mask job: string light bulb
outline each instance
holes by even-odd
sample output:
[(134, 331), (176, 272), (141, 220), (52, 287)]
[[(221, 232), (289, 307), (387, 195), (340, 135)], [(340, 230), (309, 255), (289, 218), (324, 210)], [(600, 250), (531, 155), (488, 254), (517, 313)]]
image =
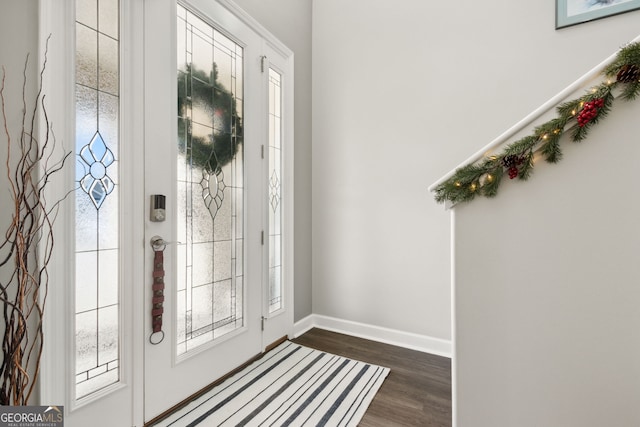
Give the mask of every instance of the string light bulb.
[(462, 184), (458, 181), (454, 183), (454, 185), (459, 188), (459, 186), (460, 188)]
[(491, 174), (487, 174), (487, 180), (488, 182), (492, 182), (493, 180), (493, 176)]

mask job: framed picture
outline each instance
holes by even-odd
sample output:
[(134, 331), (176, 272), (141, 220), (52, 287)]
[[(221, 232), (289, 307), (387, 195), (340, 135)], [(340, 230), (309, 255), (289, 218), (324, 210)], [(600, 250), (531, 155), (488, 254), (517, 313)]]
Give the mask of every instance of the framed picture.
[(640, 8), (640, 0), (556, 0), (556, 29), (590, 21), (626, 12)]

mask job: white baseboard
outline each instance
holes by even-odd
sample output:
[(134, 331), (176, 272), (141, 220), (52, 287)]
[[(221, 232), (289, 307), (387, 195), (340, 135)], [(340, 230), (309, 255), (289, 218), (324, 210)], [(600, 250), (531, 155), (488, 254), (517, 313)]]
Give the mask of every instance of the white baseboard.
[(294, 324), (294, 337), (298, 337), (314, 327), (393, 345), (450, 358), (452, 353), (452, 348), (451, 341), (397, 330), (319, 315), (312, 314)]

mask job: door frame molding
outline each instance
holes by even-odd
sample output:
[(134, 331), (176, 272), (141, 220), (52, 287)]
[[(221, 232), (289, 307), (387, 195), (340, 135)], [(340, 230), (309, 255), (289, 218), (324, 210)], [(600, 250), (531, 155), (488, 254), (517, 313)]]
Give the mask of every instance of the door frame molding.
[[(69, 70), (73, 67), (74, 54), (69, 47), (75, 44), (74, 37), (70, 21), (73, 8), (68, 0), (55, 7), (48, 0), (39, 0), (39, 43), (38, 52), (39, 70), (43, 67), (44, 57), (48, 42), (47, 70), (43, 76), (43, 91), (47, 96), (47, 105), (52, 105), (50, 119), (55, 126), (57, 141), (74, 141), (74, 122), (72, 114), (66, 114), (74, 101), (73, 86)], [(58, 378), (68, 378), (69, 363), (60, 364), (60, 356), (65, 354), (67, 347), (65, 329), (69, 322), (69, 317), (66, 310), (68, 294), (64, 292), (56, 292), (55, 283), (64, 283), (65, 278), (70, 276), (71, 270), (54, 249), (49, 269), (51, 283), (43, 318), (43, 335), (44, 343), (42, 352), (39, 394), (40, 404), (47, 403), (68, 405), (68, 398), (64, 384), (59, 382)], [(64, 189), (54, 181), (47, 189), (46, 197), (50, 200), (60, 200), (64, 195)], [(70, 227), (68, 215), (58, 218), (53, 227), (54, 235), (63, 235)], [(73, 176), (68, 166), (59, 172), (58, 179), (68, 182)], [(64, 150), (59, 144), (53, 156), (62, 154)], [(53, 75), (68, 77), (54, 82)], [(40, 128), (39, 132), (41, 140), (47, 130)], [(59, 401), (61, 395), (64, 402)]]

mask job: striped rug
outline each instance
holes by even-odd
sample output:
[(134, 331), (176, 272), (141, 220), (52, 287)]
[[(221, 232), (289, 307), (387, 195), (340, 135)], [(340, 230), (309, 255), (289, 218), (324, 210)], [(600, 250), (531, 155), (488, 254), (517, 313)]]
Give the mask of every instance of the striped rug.
[(262, 358), (214, 388), (207, 393), (154, 426), (296, 426), (356, 426), (389, 372), (389, 369), (349, 359), (309, 348), (287, 341), (270, 351)]

